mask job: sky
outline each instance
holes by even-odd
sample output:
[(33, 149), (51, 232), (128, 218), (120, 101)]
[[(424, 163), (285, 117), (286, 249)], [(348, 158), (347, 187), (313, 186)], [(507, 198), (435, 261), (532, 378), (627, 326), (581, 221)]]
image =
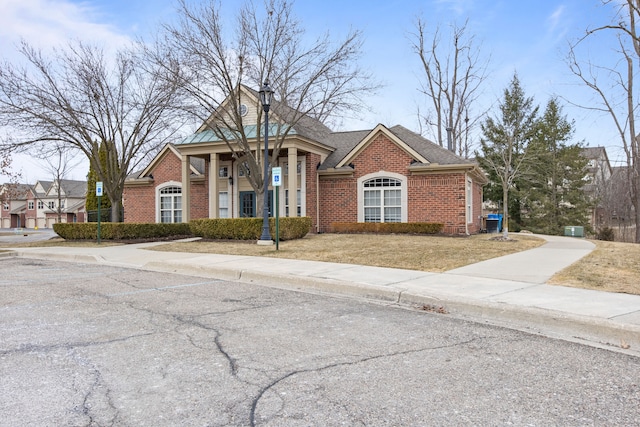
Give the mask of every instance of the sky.
[[(623, 160), (623, 154), (610, 117), (572, 105), (594, 103), (593, 94), (572, 75), (565, 61), (568, 43), (583, 35), (586, 29), (609, 22), (613, 13), (598, 0), (299, 0), (294, 4), (295, 13), (310, 36), (318, 36), (327, 32), (339, 39), (353, 29), (361, 30), (364, 42), (361, 66), (367, 70), (382, 84), (382, 88), (364, 99), (369, 110), (357, 119), (346, 119), (338, 130), (372, 129), (379, 123), (389, 126), (399, 124), (415, 131), (420, 130), (416, 110), (427, 108), (427, 101), (419, 91), (422, 75), (420, 60), (411, 48), (411, 38), (418, 18), (424, 19), (429, 29), (439, 26), (445, 29), (456, 22), (460, 26), (468, 19), (467, 28), (482, 56), (488, 58), (488, 76), (483, 84), (479, 110), (488, 110), (493, 114), (515, 72), (527, 94), (543, 109), (550, 97), (558, 97), (568, 119), (575, 121), (574, 142), (582, 141), (587, 146), (605, 146), (613, 166)], [(11, 62), (21, 60), (14, 47), (22, 39), (45, 51), (74, 39), (93, 42), (105, 46), (117, 46), (139, 37), (146, 38), (157, 30), (159, 24), (175, 18), (175, 0), (0, 0), (0, 57)], [(22, 171), (22, 182), (34, 183), (38, 179), (51, 180), (46, 164), (26, 155), (16, 155), (12, 169)], [(592, 61), (612, 61), (617, 57), (610, 44), (592, 45), (588, 55)], [(68, 176), (72, 179), (85, 179), (89, 163), (79, 157)], [(238, 0), (222, 0), (223, 13), (231, 18), (242, 2)], [(7, 180), (0, 174), (0, 183)]]

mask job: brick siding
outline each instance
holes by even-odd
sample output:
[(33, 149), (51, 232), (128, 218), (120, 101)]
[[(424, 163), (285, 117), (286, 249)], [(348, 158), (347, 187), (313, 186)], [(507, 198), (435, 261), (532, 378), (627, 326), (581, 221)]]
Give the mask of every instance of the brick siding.
[[(354, 174), (346, 176), (322, 175), (316, 180), (320, 155), (306, 153), (306, 215), (312, 219), (313, 231), (329, 232), (331, 222), (358, 222), (358, 179), (369, 174), (382, 171), (407, 176), (406, 185), (408, 203), (407, 218), (408, 222), (441, 222), (445, 224), (444, 233), (452, 234), (476, 233), (480, 231), (482, 207), (482, 186), (474, 182), (472, 190), (473, 196), (472, 216), (468, 225), (466, 215), (466, 176), (464, 172), (408, 175), (412, 157), (384, 135), (380, 133), (353, 159)], [(153, 171), (153, 182), (147, 185), (134, 185), (126, 186), (124, 194), (125, 222), (143, 222), (156, 221), (156, 188), (159, 184), (171, 181), (181, 182), (181, 160), (168, 150)], [(208, 217), (208, 166), (204, 178), (199, 177), (191, 183), (191, 219)]]
[[(156, 211), (157, 206), (156, 191), (157, 186), (170, 181), (181, 182), (181, 172), (182, 164), (180, 158), (167, 151), (152, 172), (153, 181), (147, 185), (126, 186), (123, 196), (124, 216), (124, 221), (129, 223), (146, 222), (156, 222)], [(201, 178), (191, 183), (191, 219), (208, 217), (208, 162), (205, 162), (205, 171), (204, 180)]]

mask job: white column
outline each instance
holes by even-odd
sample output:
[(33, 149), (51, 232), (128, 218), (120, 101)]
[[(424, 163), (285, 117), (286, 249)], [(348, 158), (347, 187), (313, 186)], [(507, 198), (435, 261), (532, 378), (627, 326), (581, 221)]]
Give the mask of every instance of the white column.
[(209, 210), (209, 218), (218, 218), (218, 196), (219, 190), (218, 186), (219, 154), (210, 154), (209, 171), (209, 181), (208, 186), (209, 190), (208, 194), (209, 204), (208, 202)]
[(182, 202), (182, 222), (190, 222), (190, 191), (191, 185), (190, 177), (191, 173), (190, 164), (190, 156), (186, 155), (183, 155), (181, 160), (182, 160)]
[(287, 185), (289, 196), (289, 217), (297, 217), (297, 191), (298, 187), (297, 178), (297, 148), (288, 148), (288, 187)]

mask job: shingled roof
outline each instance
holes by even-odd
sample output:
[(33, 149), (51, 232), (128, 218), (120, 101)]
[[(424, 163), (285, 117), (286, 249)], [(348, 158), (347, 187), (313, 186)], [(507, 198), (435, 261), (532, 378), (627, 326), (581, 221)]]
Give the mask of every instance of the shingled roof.
[[(290, 131), (290, 135), (295, 135), (324, 145), (333, 150), (320, 167), (320, 170), (332, 169), (343, 163), (348, 156), (353, 155), (352, 151), (376, 129), (381, 129), (412, 153), (418, 162), (424, 164), (453, 165), (478, 164), (475, 161), (463, 158), (416, 133), (400, 125), (389, 128), (379, 125), (371, 129), (341, 132), (334, 132), (321, 122), (307, 115), (299, 117), (299, 113), (284, 103), (274, 99), (271, 103), (271, 110), (277, 119), (286, 123), (288, 118), (295, 118), (295, 123)], [(196, 143), (221, 141), (212, 130), (203, 130), (188, 137), (176, 145)], [(259, 102), (259, 95), (258, 91), (243, 85), (242, 90), (250, 97)], [(258, 127), (254, 124), (245, 126), (245, 134), (250, 138), (256, 137)], [(275, 130), (270, 130), (270, 134), (275, 134)]]
[[(271, 102), (271, 112), (280, 118), (286, 124), (288, 117), (295, 117), (295, 124), (291, 126), (290, 135), (295, 135), (309, 139), (318, 142), (322, 141), (326, 136), (332, 132), (328, 127), (318, 120), (312, 118), (307, 115), (301, 116), (294, 109), (279, 101), (273, 99)], [(188, 136), (175, 145), (181, 145), (204, 142), (215, 142), (223, 140), (210, 129), (206, 129)], [(244, 132), (248, 139), (257, 137), (257, 126), (254, 124), (244, 125)], [(243, 90), (244, 90), (256, 99), (260, 99), (257, 91), (246, 86), (242, 85)], [(275, 136), (275, 132), (276, 126), (271, 126), (269, 131), (270, 136)], [(234, 135), (227, 135), (231, 139)]]
[[(411, 131), (400, 125), (397, 125), (387, 129), (394, 135), (403, 142), (426, 159), (430, 163), (445, 165), (473, 164), (476, 162), (461, 157), (427, 139), (416, 133)], [(347, 132), (335, 132), (328, 135), (322, 142), (331, 147), (335, 148), (335, 152), (328, 156), (324, 163), (321, 165), (320, 170), (324, 170), (336, 167), (351, 151), (373, 131), (373, 129)]]

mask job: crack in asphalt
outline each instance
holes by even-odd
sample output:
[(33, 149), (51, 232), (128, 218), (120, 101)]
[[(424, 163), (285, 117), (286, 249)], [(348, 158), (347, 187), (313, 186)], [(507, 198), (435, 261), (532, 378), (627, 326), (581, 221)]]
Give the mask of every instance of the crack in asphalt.
[(355, 365), (375, 360), (403, 355), (456, 347), (466, 345), (482, 338), (480, 337), (474, 337), (474, 338), (464, 341), (446, 345), (418, 349), (414, 349), (397, 352), (371, 356), (362, 358), (358, 360), (334, 363), (316, 368), (308, 369), (295, 370), (284, 375), (274, 380), (269, 384), (260, 390), (251, 403), (251, 407), (249, 415), (249, 422), (251, 427), (255, 427), (255, 417), (257, 406), (264, 394), (281, 382), (289, 378), (298, 374), (318, 372), (338, 367)]
[(22, 344), (17, 348), (12, 349), (0, 350), (0, 356), (30, 353), (34, 352), (39, 353), (45, 353), (61, 349), (66, 349), (68, 350), (78, 348), (100, 346), (113, 343), (129, 341), (128, 340), (152, 335), (155, 333), (146, 333), (142, 334), (131, 335), (126, 337), (116, 338), (110, 340), (100, 341), (76, 342), (64, 343), (48, 345)]
[[(214, 342), (218, 351), (227, 361), (231, 375), (237, 378), (237, 374), (238, 368), (236, 359), (231, 356), (225, 349), (223, 345), (220, 341), (221, 334), (219, 330), (213, 327), (197, 321), (193, 318), (186, 318), (177, 315), (173, 317), (181, 323), (197, 327), (214, 333)], [(191, 337), (187, 334), (186, 334), (192, 344), (197, 348), (202, 348), (194, 343)]]
[(72, 351), (72, 358), (78, 365), (86, 367), (93, 377), (93, 381), (85, 392), (82, 401), (82, 403), (74, 408), (75, 410), (79, 410), (80, 413), (88, 418), (87, 426), (92, 426), (96, 425), (96, 421), (92, 413), (92, 410), (89, 401), (96, 393), (100, 386), (104, 386), (105, 390), (103, 395), (113, 415), (106, 425), (112, 426), (116, 425), (116, 421), (118, 417), (118, 411), (111, 398), (110, 390), (104, 383), (100, 370), (88, 359), (80, 355), (74, 351)]

